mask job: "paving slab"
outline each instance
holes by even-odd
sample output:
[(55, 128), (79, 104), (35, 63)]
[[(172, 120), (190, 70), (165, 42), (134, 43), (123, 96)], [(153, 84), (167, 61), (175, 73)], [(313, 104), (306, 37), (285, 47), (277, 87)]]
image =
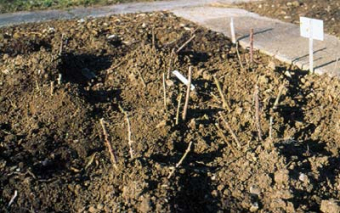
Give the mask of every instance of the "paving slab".
[[(259, 50), (264, 53), (275, 57), (280, 60), (290, 64), (294, 64), (304, 70), (309, 70), (309, 40), (300, 36), (300, 26), (260, 16), (242, 9), (206, 6), (202, 7), (197, 7), (177, 9), (171, 11), (176, 15), (194, 22), (200, 25), (208, 28), (214, 31), (222, 33), (231, 38), (230, 27), (230, 21), (233, 16), (236, 35), (241, 46), (245, 48), (249, 48), (249, 39), (250, 29), (254, 29), (254, 48)], [(340, 40), (334, 36), (325, 34), (324, 41), (314, 41), (314, 65), (315, 73), (320, 74), (326, 73), (332, 76), (340, 77)]]

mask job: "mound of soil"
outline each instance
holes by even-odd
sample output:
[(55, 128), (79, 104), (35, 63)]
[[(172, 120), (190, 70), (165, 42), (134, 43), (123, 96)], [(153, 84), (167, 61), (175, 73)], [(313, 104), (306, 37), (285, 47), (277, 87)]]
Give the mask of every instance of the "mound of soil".
[(299, 24), (300, 17), (307, 17), (311, 18), (322, 19), (324, 22), (325, 31), (329, 34), (334, 35), (340, 38), (340, 2), (337, 0), (297, 0), (293, 1), (279, 0), (267, 0), (259, 2), (251, 3), (246, 3), (239, 5), (246, 9), (262, 15), (270, 17), (275, 18), (288, 22)]
[[(97, 19), (59, 21), (25, 25), (1, 29), (0, 67), (0, 208), (2, 212), (244, 212), (252, 211), (277, 212), (314, 211), (335, 212), (339, 210), (339, 147), (340, 111), (339, 80), (325, 76), (309, 75), (258, 53), (254, 57), (254, 62), (250, 63), (248, 50), (240, 50), (240, 58), (227, 38), (165, 12), (116, 16)], [(167, 78), (168, 71), (177, 69), (186, 76), (190, 65), (193, 69), (192, 81), (196, 88), (190, 94), (187, 118), (176, 123), (177, 107), (182, 114), (186, 87), (172, 75)], [(213, 76), (220, 82), (225, 100), (223, 104)], [(194, 34), (195, 38), (176, 54), (177, 49)], [(112, 153), (108, 152), (107, 141), (112, 147)]]

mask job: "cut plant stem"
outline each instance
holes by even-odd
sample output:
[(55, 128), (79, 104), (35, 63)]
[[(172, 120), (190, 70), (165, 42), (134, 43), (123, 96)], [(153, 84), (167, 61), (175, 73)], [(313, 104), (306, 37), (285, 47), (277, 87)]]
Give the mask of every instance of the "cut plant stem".
[(238, 152), (234, 147), (227, 139), (223, 132), (223, 131), (218, 123), (215, 123), (216, 128), (217, 126), (218, 132), (218, 133), (222, 138), (225, 142), (226, 143), (230, 146), (231, 149), (234, 154), (237, 154)]
[(178, 49), (176, 52), (177, 54), (188, 44), (197, 36), (195, 35), (194, 35), (191, 37), (180, 47)]
[(103, 132), (105, 143), (108, 149), (110, 156), (111, 163), (112, 163), (115, 169), (118, 169), (118, 164), (117, 159), (110, 142), (109, 141), (109, 137), (105, 127), (105, 122), (103, 118), (101, 118), (100, 121), (103, 131)]
[(177, 126), (179, 122), (179, 116), (181, 101), (182, 97), (182, 93), (180, 93), (177, 99), (178, 102), (176, 116), (176, 122), (175, 120), (176, 124)]
[(231, 110), (225, 99), (224, 95), (219, 82), (215, 75), (213, 77), (216, 85), (217, 87), (222, 100), (223, 105), (222, 103), (223, 108), (227, 109), (229, 111)]
[(128, 139), (129, 151), (131, 159), (134, 159), (134, 152), (132, 148), (133, 141), (131, 139), (131, 134), (132, 136), (131, 132), (130, 119), (129, 121), (128, 113), (119, 105), (118, 104), (120, 111), (121, 109), (121, 112), (125, 114), (126, 119), (128, 128)]
[(170, 179), (172, 175), (173, 175), (175, 171), (183, 162), (187, 155), (190, 151), (191, 150), (192, 142), (190, 142), (184, 154), (180, 160), (170, 172), (168, 176), (168, 179)]
[(155, 50), (155, 37), (154, 26), (152, 29), (152, 45)]
[(254, 38), (254, 30), (252, 29), (250, 29), (250, 65), (254, 64), (253, 63), (253, 52)]
[(282, 92), (285, 86), (285, 83), (282, 83), (279, 88), (279, 92), (277, 96), (273, 106), (273, 110), (276, 110), (279, 103), (280, 98), (282, 94)]
[(63, 41), (64, 35), (62, 32), (61, 39), (61, 40), (59, 52), (59, 56), (63, 55), (62, 54), (63, 48)]
[(239, 53), (239, 49), (238, 48), (239, 44), (237, 41), (236, 46), (236, 50), (239, 62), (241, 69), (244, 70), (244, 69), (241, 57)]
[(165, 77), (165, 73), (163, 73), (163, 87), (164, 101), (164, 107), (166, 111), (167, 109), (167, 103), (166, 88)]
[(226, 126), (232, 137), (236, 143), (239, 149), (241, 146), (241, 145), (236, 135), (231, 128), (229, 124), (224, 118), (221, 112), (219, 112), (220, 117)]
[(259, 89), (258, 85), (255, 85), (254, 97), (255, 101), (255, 121), (258, 134), (258, 138), (261, 142), (262, 140), (262, 136), (260, 120), (260, 115), (259, 98)]
[(54, 83), (52, 80), (50, 83), (50, 92), (51, 96), (53, 96), (54, 90)]
[(183, 121), (185, 121), (186, 120), (187, 112), (188, 105), (189, 101), (191, 86), (192, 71), (192, 67), (190, 65), (188, 73), (188, 80), (187, 89), (185, 103), (182, 116)]

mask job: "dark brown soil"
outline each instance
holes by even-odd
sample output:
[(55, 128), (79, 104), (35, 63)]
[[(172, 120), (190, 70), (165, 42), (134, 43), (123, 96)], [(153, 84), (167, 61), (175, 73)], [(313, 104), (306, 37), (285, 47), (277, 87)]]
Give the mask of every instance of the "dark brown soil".
[(264, 1), (253, 3), (249, 3), (241, 4), (240, 6), (246, 9), (265, 16), (276, 18), (280, 19), (284, 21), (293, 23), (298, 24), (300, 16), (312, 18), (320, 19), (324, 20), (324, 24), (325, 30), (328, 34), (335, 35), (340, 38), (340, 0), (294, 0), (290, 1), (284, 0), (264, 0)]
[[(108, 17), (100, 19), (89, 19), (84, 22), (74, 20), (25, 25), (0, 29), (1, 42), (0, 55), (0, 212), (247, 212), (251, 211), (272, 212), (301, 212), (339, 210), (338, 200), (340, 183), (339, 168), (340, 111), (339, 80), (325, 76), (308, 75), (257, 53), (254, 64), (250, 66), (248, 52), (241, 50), (241, 59), (245, 68), (241, 70), (235, 49), (223, 35), (212, 32), (167, 13), (152, 13)], [(173, 76), (166, 81), (167, 111), (164, 106), (162, 75), (168, 71), (171, 58), (173, 62), (171, 69), (177, 69), (186, 76), (189, 66), (193, 66), (193, 83), (197, 88), (191, 93), (187, 119), (176, 125), (175, 120), (179, 93), (185, 94), (186, 88)], [(100, 121), (101, 117), (106, 121), (105, 126), (118, 162), (117, 169), (112, 165)], [(258, 136), (254, 93), (256, 84), (259, 88), (259, 110), (262, 141)], [(219, 79), (230, 110), (223, 108), (213, 75)], [(131, 136), (134, 158), (130, 158), (127, 121), (119, 106), (127, 112), (131, 126)], [(194, 144), (170, 179), (168, 174), (184, 154), (190, 142)], [(221, 119), (219, 113), (223, 115), (240, 142), (239, 148), (225, 124)], [(173, 49), (177, 50), (194, 33), (197, 37), (177, 54), (171, 55)], [(277, 107), (273, 107), (281, 87), (283, 89)]]

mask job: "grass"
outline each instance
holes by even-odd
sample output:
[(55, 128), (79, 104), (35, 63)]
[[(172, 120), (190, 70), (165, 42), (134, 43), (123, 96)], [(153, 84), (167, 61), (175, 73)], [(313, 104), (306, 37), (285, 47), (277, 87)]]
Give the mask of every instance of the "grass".
[(80, 6), (89, 7), (87, 6), (102, 5), (108, 5), (112, 4), (132, 2), (141, 1), (151, 1), (149, 0), (0, 0), (0, 11), (1, 13), (5, 13), (21, 11), (43, 10), (50, 9), (63, 9), (75, 7)]

